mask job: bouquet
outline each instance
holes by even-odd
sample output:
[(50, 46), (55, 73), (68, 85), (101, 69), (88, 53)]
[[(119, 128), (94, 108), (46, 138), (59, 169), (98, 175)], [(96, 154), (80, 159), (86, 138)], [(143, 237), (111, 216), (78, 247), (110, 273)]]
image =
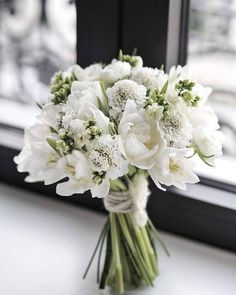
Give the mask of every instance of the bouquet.
[[(206, 101), (212, 89), (198, 84), (187, 68), (179, 66), (171, 68), (168, 74), (161, 68), (144, 67), (141, 56), (124, 55), (120, 50), (119, 56), (107, 65), (97, 63), (83, 69), (78, 65), (74, 65), (64, 72), (57, 72), (52, 79), (48, 101), (43, 105), (39, 105), (41, 112), (35, 125), (25, 131), (25, 144), (22, 151), (15, 159), (19, 172), (29, 172), (25, 180), (29, 182), (44, 181), (45, 186), (57, 182), (56, 190), (59, 195), (68, 196), (74, 194), (81, 194), (89, 189), (93, 197), (103, 198), (105, 208), (109, 211), (109, 216), (103, 228), (85, 275), (85, 277), (96, 252), (98, 251), (98, 268), (97, 277), (101, 290), (107, 286), (114, 287), (117, 294), (123, 294), (126, 287), (151, 286), (158, 274), (158, 259), (153, 236), (159, 237), (145, 210), (149, 194), (147, 176), (151, 177), (157, 187), (161, 190), (172, 185), (185, 190), (187, 183), (196, 183), (199, 179), (193, 170), (195, 165), (192, 157), (199, 157), (206, 165), (214, 166), (214, 161), (222, 152), (222, 135), (219, 129), (217, 117)], [(103, 270), (100, 274), (101, 253), (106, 246)]]

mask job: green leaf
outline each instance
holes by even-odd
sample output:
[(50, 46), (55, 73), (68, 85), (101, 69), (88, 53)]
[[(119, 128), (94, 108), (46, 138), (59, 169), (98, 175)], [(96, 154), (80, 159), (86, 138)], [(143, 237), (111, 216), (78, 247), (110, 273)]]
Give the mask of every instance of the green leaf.
[(118, 60), (121, 61), (122, 61), (122, 59), (123, 53), (121, 49), (120, 48), (118, 55)]
[(161, 90), (160, 94), (166, 94), (166, 93), (168, 86), (168, 80), (167, 80), (164, 85), (162, 89)]
[(112, 136), (117, 134), (116, 127), (115, 129), (114, 123), (109, 123), (108, 125), (108, 129), (110, 133)]
[(109, 113), (102, 103), (99, 97), (97, 97), (97, 101), (100, 112), (101, 111), (107, 116), (109, 116)]
[(62, 157), (61, 153), (60, 152), (57, 148), (57, 141), (51, 138), (46, 138), (47, 142), (59, 156)]

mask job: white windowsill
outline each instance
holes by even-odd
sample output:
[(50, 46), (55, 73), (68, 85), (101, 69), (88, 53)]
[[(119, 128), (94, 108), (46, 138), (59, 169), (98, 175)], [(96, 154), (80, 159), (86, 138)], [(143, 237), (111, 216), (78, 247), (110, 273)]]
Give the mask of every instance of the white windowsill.
[[(105, 220), (105, 216), (44, 197), (2, 184), (0, 184), (0, 262), (0, 294), (9, 295), (76, 295), (81, 294), (85, 295), (102, 294), (97, 290), (96, 279), (96, 269), (94, 265), (85, 281), (81, 279), (102, 226)], [(160, 248), (159, 250), (160, 276), (156, 281), (154, 288), (127, 292), (127, 294), (148, 295), (160, 294), (164, 295), (220, 295), (224, 294), (234, 295), (236, 288), (236, 256), (232, 253), (162, 232), (162, 236), (169, 248), (172, 256), (168, 259)]]

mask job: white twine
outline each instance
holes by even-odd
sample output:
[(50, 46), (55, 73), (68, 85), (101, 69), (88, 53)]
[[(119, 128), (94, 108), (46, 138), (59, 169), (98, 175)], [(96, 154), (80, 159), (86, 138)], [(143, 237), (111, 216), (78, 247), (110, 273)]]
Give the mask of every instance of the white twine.
[(135, 223), (136, 224), (141, 227), (145, 225), (147, 221), (146, 205), (150, 192), (148, 188), (148, 182), (145, 176), (139, 174), (134, 180), (129, 182), (129, 190), (122, 192), (115, 192), (111, 191), (104, 199), (104, 205), (107, 211), (117, 213), (124, 213), (131, 212)]

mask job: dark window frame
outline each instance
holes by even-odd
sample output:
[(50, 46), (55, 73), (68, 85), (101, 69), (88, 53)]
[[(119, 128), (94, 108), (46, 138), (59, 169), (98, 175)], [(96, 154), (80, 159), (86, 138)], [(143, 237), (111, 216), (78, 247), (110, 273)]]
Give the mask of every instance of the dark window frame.
[[(76, 3), (78, 14), (77, 26), (78, 42), (77, 47), (78, 61), (81, 65), (85, 66), (95, 61), (108, 61), (117, 54), (118, 49), (122, 48), (125, 52), (131, 52), (134, 46), (138, 46), (139, 54), (143, 56), (148, 66), (159, 66), (164, 60), (168, 68), (173, 62), (168, 61), (168, 51), (170, 57), (172, 52), (177, 58), (176, 63), (185, 64), (187, 53), (187, 43), (189, 8), (189, 0), (149, 0), (149, 6), (146, 0), (105, 0), (101, 1), (91, 0), (78, 0)], [(236, 210), (227, 208), (191, 198), (191, 189), (188, 190), (189, 198), (178, 190), (171, 188), (166, 192), (159, 191), (151, 181), (150, 185), (152, 193), (148, 205), (149, 214), (156, 225), (162, 229), (191, 238), (236, 251)], [(23, 182), (26, 175), (18, 173), (12, 158), (19, 153), (18, 149), (13, 147), (15, 138), (14, 134), (22, 133), (22, 130), (0, 126), (12, 134), (13, 142), (12, 148), (0, 143), (0, 157), (1, 161), (0, 180), (20, 187), (38, 192), (44, 195), (53, 197), (58, 200), (70, 202), (77, 205), (88, 207), (95, 210), (104, 211), (102, 201), (96, 198), (92, 199), (88, 192), (82, 196), (62, 197), (55, 194), (55, 185), (45, 186), (41, 183), (31, 184)], [(200, 194), (204, 194), (204, 185), (219, 187), (217, 192), (223, 194), (226, 187), (219, 188), (220, 183), (210, 181), (203, 178), (202, 183), (194, 186)], [(167, 18), (174, 13), (179, 16), (179, 27), (172, 28)], [(176, 32), (178, 41), (172, 44), (168, 43), (168, 34)], [(138, 25), (133, 22), (134, 17), (139, 20)], [(142, 17), (149, 20), (142, 24)], [(107, 45), (107, 40), (111, 41), (112, 45)], [(176, 22), (172, 22), (172, 26), (176, 26)], [(157, 28), (157, 18), (160, 26)], [(138, 31), (134, 34), (133, 29)], [(96, 49), (93, 43), (96, 42)]]

